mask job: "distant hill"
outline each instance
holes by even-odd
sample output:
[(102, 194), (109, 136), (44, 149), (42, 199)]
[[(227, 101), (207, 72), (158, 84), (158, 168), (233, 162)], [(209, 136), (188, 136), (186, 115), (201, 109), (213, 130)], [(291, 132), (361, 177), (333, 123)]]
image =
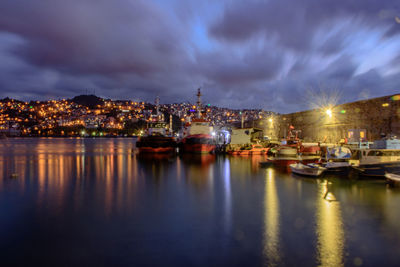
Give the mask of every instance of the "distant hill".
[(80, 96), (75, 96), (71, 101), (77, 104), (84, 106), (86, 106), (92, 109), (96, 108), (98, 105), (102, 105), (104, 104), (104, 100), (101, 98), (94, 95), (78, 95)]
[(5, 103), (11, 101), (13, 101), (18, 104), (19, 103), (21, 104), (25, 102), (16, 99), (12, 99), (8, 97), (7, 97), (3, 99), (0, 99), (0, 103)]

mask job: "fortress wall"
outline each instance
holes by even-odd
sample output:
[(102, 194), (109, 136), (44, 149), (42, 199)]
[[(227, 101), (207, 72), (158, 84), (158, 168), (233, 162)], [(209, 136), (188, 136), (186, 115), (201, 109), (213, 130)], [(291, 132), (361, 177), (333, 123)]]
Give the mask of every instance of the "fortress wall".
[(400, 137), (400, 95), (389, 96), (360, 101), (335, 106), (331, 108), (332, 112), (332, 116), (327, 115), (326, 109), (318, 109), (310, 110), (288, 114), (277, 115), (273, 117), (272, 122), (268, 119), (260, 120), (255, 123), (256, 127), (263, 129), (265, 135), (276, 140), (286, 137), (287, 132), (290, 125), (294, 126), (295, 129), (301, 130), (300, 137), (306, 142), (338, 142), (342, 139), (346, 138), (350, 129), (366, 129), (366, 139), (372, 141), (380, 138), (381, 134), (393, 134)]

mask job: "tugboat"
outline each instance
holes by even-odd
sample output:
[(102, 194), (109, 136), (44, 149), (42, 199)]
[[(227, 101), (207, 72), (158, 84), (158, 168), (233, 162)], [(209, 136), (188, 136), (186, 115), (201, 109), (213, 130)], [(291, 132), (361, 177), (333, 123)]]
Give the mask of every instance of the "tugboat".
[(168, 136), (167, 131), (168, 127), (166, 122), (164, 121), (163, 114), (160, 115), (159, 110), (159, 99), (157, 96), (156, 101), (156, 115), (152, 115), (148, 124), (146, 131), (146, 135), (140, 137), (138, 141), (136, 142), (136, 146), (139, 150), (139, 154), (148, 153), (175, 153), (176, 151), (177, 143), (174, 137)]
[(216, 146), (213, 136), (211, 135), (212, 129), (209, 122), (206, 119), (202, 118), (201, 111), (201, 92), (199, 87), (197, 95), (198, 99), (197, 104), (198, 113), (197, 111), (197, 118), (193, 118), (190, 124), (186, 125), (186, 129), (182, 140), (180, 144), (180, 148), (182, 152), (193, 153), (214, 153)]

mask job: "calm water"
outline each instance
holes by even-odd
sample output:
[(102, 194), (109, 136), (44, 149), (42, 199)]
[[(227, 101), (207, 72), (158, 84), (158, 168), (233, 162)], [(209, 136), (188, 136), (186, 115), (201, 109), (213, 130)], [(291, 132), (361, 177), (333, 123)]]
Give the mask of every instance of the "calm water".
[[(316, 179), (299, 178), (272, 168), (264, 169), (258, 167), (258, 163), (264, 157), (229, 157), (209, 155), (197, 156), (142, 158), (134, 154), (134, 139), (7, 139), (0, 142), (0, 264), (68, 266), (263, 266), (394, 266), (400, 264), (400, 188), (390, 188), (379, 180), (353, 181), (331, 177)], [(16, 173), (18, 178), (9, 178)]]

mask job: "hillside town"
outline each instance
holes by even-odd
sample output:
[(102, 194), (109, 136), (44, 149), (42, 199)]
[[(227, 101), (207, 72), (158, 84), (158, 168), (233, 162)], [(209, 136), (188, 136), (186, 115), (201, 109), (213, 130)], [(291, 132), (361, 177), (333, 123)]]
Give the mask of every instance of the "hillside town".
[[(97, 137), (116, 136), (139, 136), (143, 133), (151, 116), (156, 110), (154, 103), (138, 102), (126, 100), (117, 100), (105, 99), (92, 95), (83, 95), (68, 99), (23, 102), (15, 99), (7, 98), (0, 100), (0, 134), (7, 136), (89, 136)], [(243, 123), (249, 122), (270, 116), (273, 112), (258, 109), (244, 110), (237, 110), (213, 106), (206, 104), (200, 109), (204, 117), (214, 126), (239, 126)], [(198, 112), (198, 107), (192, 103), (161, 104), (159, 109), (164, 115), (166, 121), (176, 131)]]

